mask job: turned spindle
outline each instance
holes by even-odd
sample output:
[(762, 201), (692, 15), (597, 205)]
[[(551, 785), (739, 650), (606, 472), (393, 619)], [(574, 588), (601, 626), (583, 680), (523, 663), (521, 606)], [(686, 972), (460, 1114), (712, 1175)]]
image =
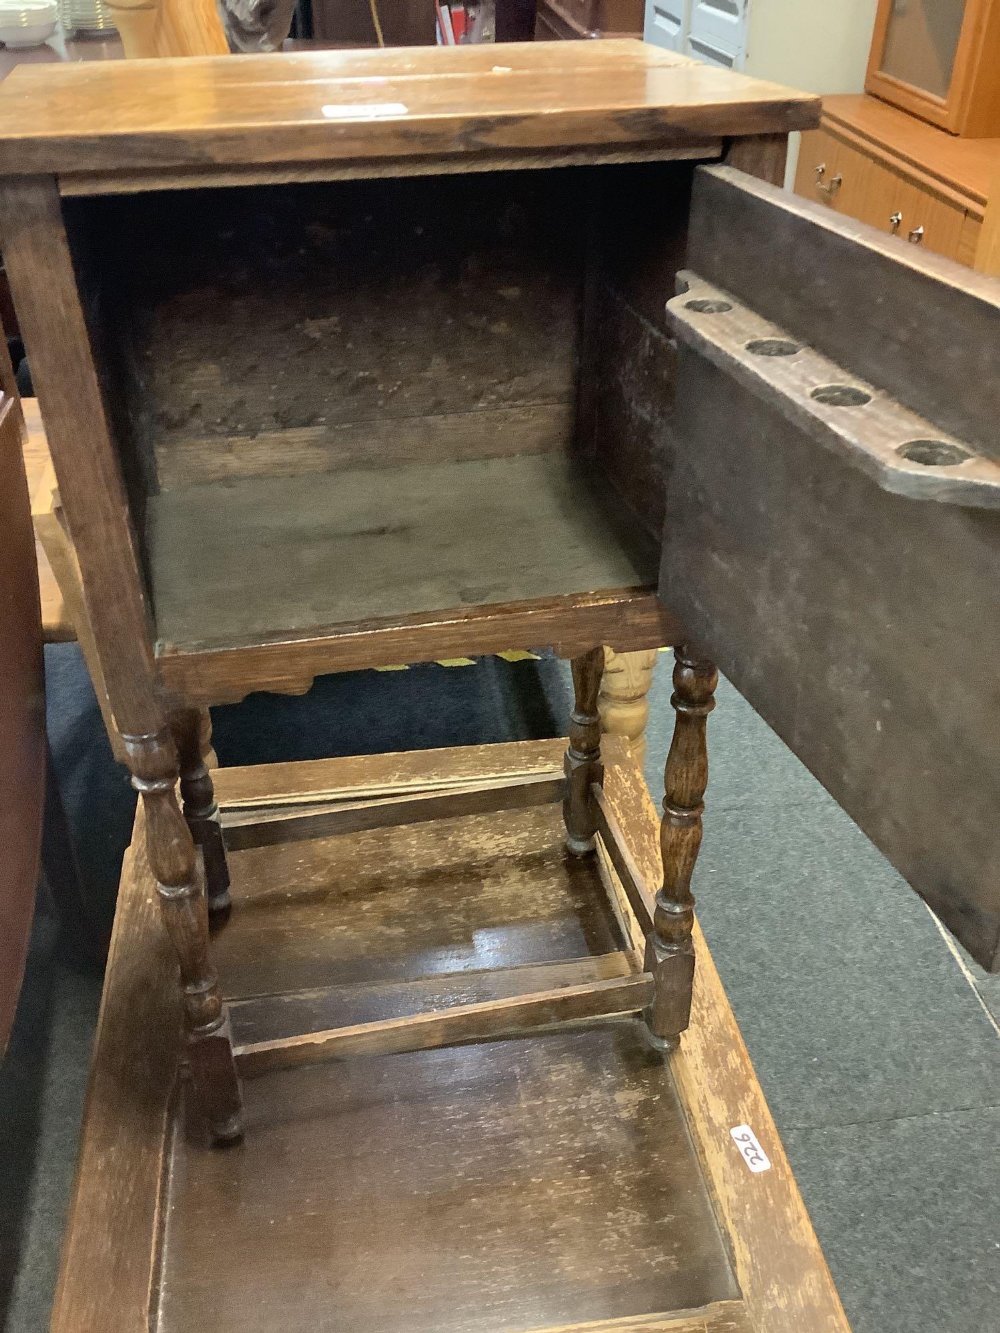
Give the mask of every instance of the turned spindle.
[(602, 732), (625, 738), (639, 769), (643, 765), (646, 747), (645, 733), (649, 715), (648, 696), (658, 655), (657, 649), (619, 652), (606, 648), (604, 666), (598, 702)]
[(569, 743), (564, 762), (564, 770), (569, 786), (562, 810), (567, 831), (566, 848), (574, 855), (585, 855), (594, 849), (596, 824), (590, 797), (590, 785), (601, 780), (600, 741), (600, 718), (598, 708), (598, 698), (604, 662), (604, 648), (598, 647), (572, 660), (571, 665), (574, 689), (574, 707), (570, 717)]
[(707, 718), (715, 706), (714, 692), (719, 678), (715, 666), (683, 646), (676, 649), (671, 703), (675, 711), (675, 725), (665, 767), (663, 814), (659, 835), (664, 879), (656, 897), (652, 932), (647, 939), (645, 966), (655, 977), (655, 995), (646, 1017), (654, 1041), (663, 1050), (673, 1050), (689, 1023), (695, 961), (692, 940), (694, 909), (691, 881), (702, 838), (703, 800), (709, 778), (706, 738)]
[(242, 1136), (242, 1095), (234, 1061), (229, 1017), (210, 958), (207, 903), (203, 877), (191, 832), (178, 804), (175, 789), (180, 774), (176, 746), (167, 730), (143, 736), (122, 735), (132, 775), (132, 783), (142, 799), (145, 822), (147, 856), (157, 887), (161, 916), (178, 960), (183, 993), (187, 1050), (196, 1097), (216, 1142), (233, 1142)]
[(230, 876), (217, 803), (207, 761), (210, 752), (212, 729), (210, 714), (207, 709), (189, 708), (176, 711), (171, 719), (171, 729), (179, 757), (182, 806), (184, 816), (203, 861), (209, 912), (217, 920), (230, 910)]

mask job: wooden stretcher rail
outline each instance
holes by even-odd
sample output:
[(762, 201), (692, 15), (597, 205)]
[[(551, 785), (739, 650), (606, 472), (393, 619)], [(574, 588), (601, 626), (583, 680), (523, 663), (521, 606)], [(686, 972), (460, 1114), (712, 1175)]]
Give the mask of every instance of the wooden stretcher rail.
[(566, 797), (567, 783), (562, 776), (530, 774), (508, 782), (485, 783), (457, 790), (422, 793), (330, 805), (319, 809), (296, 806), (290, 810), (277, 808), (223, 816), (225, 842), (230, 851), (436, 820), (525, 808), (560, 802)]
[(564, 1022), (630, 1014), (643, 1010), (653, 999), (654, 984), (651, 974), (644, 973), (454, 1008), (248, 1044), (233, 1048), (238, 1070), (244, 1077), (252, 1077), (274, 1069), (294, 1067), (324, 1060), (422, 1050), (509, 1035)]
[(625, 835), (601, 787), (595, 783), (591, 788), (591, 797), (597, 828), (607, 855), (628, 899), (629, 905), (644, 935), (648, 937), (653, 927), (653, 918), (650, 904), (655, 900), (655, 890), (644, 883), (642, 873), (630, 849)]
[(896, 401), (740, 303), (736, 297), (687, 271), (677, 276), (681, 292), (667, 303), (667, 312), (679, 338), (808, 433), (818, 443), (869, 475), (881, 489), (913, 499), (992, 509), (1000, 508), (1000, 464), (980, 454), (974, 446), (951, 436)]

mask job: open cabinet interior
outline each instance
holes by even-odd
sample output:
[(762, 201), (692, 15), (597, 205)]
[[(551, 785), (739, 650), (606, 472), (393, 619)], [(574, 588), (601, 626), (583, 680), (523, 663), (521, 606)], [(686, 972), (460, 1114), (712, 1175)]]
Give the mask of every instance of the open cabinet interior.
[[(185, 190), (66, 200), (64, 207), (96, 356), (125, 472), (160, 642), (187, 651), (424, 612), (655, 585), (663, 467), (651, 402), (632, 420), (636, 391), (669, 380), (671, 353), (661, 327), (678, 245), (676, 219), (686, 216), (692, 164), (669, 162), (601, 169), (557, 169)], [(648, 251), (659, 256), (653, 297), (637, 297)]]

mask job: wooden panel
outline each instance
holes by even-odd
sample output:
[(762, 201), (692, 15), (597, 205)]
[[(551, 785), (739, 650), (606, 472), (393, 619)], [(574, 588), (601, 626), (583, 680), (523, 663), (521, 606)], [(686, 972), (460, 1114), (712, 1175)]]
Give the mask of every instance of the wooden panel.
[(158, 665), (166, 685), (192, 702), (209, 704), (239, 700), (253, 689), (303, 692), (315, 676), (324, 672), (355, 670), (391, 663), (416, 663), (472, 654), (496, 654), (512, 649), (550, 646), (562, 657), (574, 657), (602, 643), (622, 652), (681, 643), (684, 632), (674, 616), (659, 601), (653, 589), (624, 588), (597, 594), (570, 595), (508, 604), (461, 607), (389, 621), (375, 620), (317, 630), (314, 634), (265, 636), (258, 644), (187, 651), (162, 649)]
[[(850, 1333), (847, 1320), (797, 1187), (789, 1163), (713, 961), (696, 918), (694, 925), (695, 969), (690, 1026), (670, 1062), (671, 1076), (682, 1095), (688, 1120), (731, 1249), (748, 1328), (757, 1333)], [(626, 831), (642, 884), (657, 885), (662, 874), (658, 815), (641, 772), (623, 759), (616, 741), (606, 739), (605, 750), (609, 768), (604, 788), (619, 825)], [(770, 1170), (752, 1174), (732, 1141), (730, 1129), (750, 1124), (770, 1161)], [(622, 914), (629, 916), (628, 901), (621, 901)], [(647, 912), (653, 913), (653, 898), (647, 897)]]
[[(122, 730), (138, 736), (156, 731), (163, 722), (156, 693), (150, 627), (123, 481), (95, 368), (63, 223), (59, 198), (52, 178), (5, 180), (0, 191), (0, 238), (25, 337), (31, 349), (31, 369), (45, 418), (47, 437), (82, 573), (91, 623), (104, 655), (102, 662), (116, 720)], [(87, 449), (81, 449), (81, 422), (85, 423)]]
[(321, 479), (310, 476), (240, 480), (226, 487), (202, 486), (164, 493), (150, 500), (147, 545), (158, 634), (167, 644), (193, 647), (259, 642), (267, 633), (303, 631), (378, 618), (386, 622), (421, 612), (653, 585), (653, 568), (628, 552), (573, 463), (552, 454), (344, 473)]
[[(159, 1286), (157, 1200), (177, 1013), (150, 923), (154, 888), (142, 858), (128, 857), (119, 898), (118, 934), (107, 978), (95, 1072), (53, 1329), (58, 1333), (139, 1333), (153, 1309), (157, 1333), (210, 1325), (220, 1331), (309, 1330), (324, 1322), (334, 1330), (377, 1328), (388, 1333), (494, 1333), (501, 1328), (556, 1333), (844, 1333), (847, 1326), (717, 975), (700, 935), (694, 1025), (668, 1067), (637, 1041), (630, 1025), (270, 1075), (247, 1085), (251, 1132), (238, 1152), (215, 1152), (169, 1129), (164, 1284)], [(506, 776), (558, 766), (565, 742), (553, 741), (251, 768), (217, 774), (222, 797), (267, 805), (284, 793), (385, 791), (385, 784), (450, 785), (474, 773)], [(606, 787), (646, 879), (659, 874), (658, 822), (642, 778), (611, 739)], [(460, 918), (483, 939), (485, 962), (503, 970), (513, 936), (486, 938), (479, 894), (450, 897), (439, 913), (427, 912), (426, 887), (406, 922), (423, 922), (413, 958), (426, 948), (435, 919), (446, 943)], [(369, 954), (343, 940), (369, 981), (343, 1000), (358, 1017), (385, 1000), (369, 982), (382, 968), (382, 944), (407, 945), (372, 923)], [(343, 881), (356, 918), (406, 880), (405, 852), (387, 880)], [(772, 1162), (771, 1171), (751, 1176), (728, 1135), (732, 1124), (752, 1123)], [(453, 838), (430, 853), (434, 885), (449, 894)], [(300, 932), (281, 933), (276, 915), (270, 962), (291, 962)], [(531, 872), (522, 877), (520, 918), (537, 913)], [(121, 1097), (128, 1068), (143, 1069), (142, 1097)], [(728, 1231), (720, 1244), (704, 1182)], [(218, 1253), (253, 1254), (251, 1264), (216, 1263)], [(452, 975), (427, 984), (461, 988), (467, 979)], [(729, 1247), (739, 1274), (739, 1293), (729, 1270)], [(242, 928), (235, 915), (220, 940)]]
[[(697, 171), (688, 266), (844, 367), (881, 388), (946, 431), (969, 441), (988, 457), (1000, 459), (996, 422), (1000, 417), (1000, 376), (996, 372), (996, 349), (1000, 340), (1000, 285), (899, 240), (837, 217), (834, 213), (722, 168), (702, 168)], [(970, 382), (978, 386), (975, 395), (963, 391)]]
[(470, 46), (357, 53), (289, 54), (279, 64), (270, 56), (192, 59), (183, 62), (88, 64), (17, 68), (0, 89), (0, 161), (8, 172), (75, 171), (255, 162), (284, 162), (552, 147), (560, 145), (669, 143), (675, 137), (780, 132), (813, 126), (819, 113), (816, 98), (678, 58), (639, 42), (612, 41), (561, 46), (528, 43), (508, 45), (499, 66), (494, 50)]
[[(691, 1308), (736, 1296), (681, 1113), (660, 1061), (645, 1049), (633, 1024), (417, 1054), (369, 1058), (337, 1066), (271, 1074), (247, 1084), (248, 1136), (238, 1155), (202, 1153), (176, 1140), (159, 1333), (211, 1325), (220, 1333), (263, 1333), (277, 1322), (290, 1331), (312, 1327), (319, 1307), (332, 1333), (376, 1328), (382, 1333), (490, 1333), (590, 1323), (614, 1329), (613, 1319)], [(205, 1265), (209, 1232), (233, 1254), (253, 1245), (254, 1265)], [(274, 1175), (274, 1161), (287, 1162), (287, 1171)]]
[(732, 681), (985, 967), (1000, 965), (1000, 880), (997, 876), (1000, 728), (994, 665), (1000, 649), (1000, 624), (993, 612), (1000, 555), (1000, 523), (995, 513), (917, 502), (880, 491), (871, 480), (813, 442), (800, 428), (697, 355), (683, 352), (678, 456), (665, 529), (661, 593)]
[(63, 1243), (60, 1272), (51, 1322), (52, 1333), (144, 1333), (150, 1328), (162, 1220), (161, 1187), (169, 1105), (181, 1042), (181, 1009), (174, 956), (159, 922), (155, 886), (144, 855), (144, 823), (140, 805), (131, 848), (126, 853), (114, 928), (101, 1007), (84, 1112), (81, 1169), (76, 1176)]
[(657, 541), (662, 524), (664, 487), (669, 484), (671, 412), (675, 358), (664, 315), (664, 304), (675, 291), (677, 272), (684, 262), (692, 168), (685, 164), (631, 166), (613, 181), (601, 177), (593, 215), (583, 329), (577, 412), (578, 447), (592, 458), (620, 504), (639, 529)]
[(500, 455), (565, 447), (570, 439), (579, 295), (582, 278), (582, 236), (565, 230), (565, 217), (585, 213), (589, 176), (581, 171), (498, 174), (149, 194), (114, 200), (75, 200), (64, 205), (100, 339), (109, 400), (128, 404), (120, 434), (135, 433), (142, 461), (132, 468), (165, 485), (232, 477)]
[(4, 535), (0, 546), (0, 595), (4, 609), (0, 645), (0, 834), (4, 850), (3, 869), (0, 879), (0, 1055), (5, 1049), (19, 994), (35, 901), (41, 840), (46, 766), (44, 679), (38, 581), (28, 491), (22, 455), (21, 415), (15, 399), (0, 395), (0, 523)]
[(63, 594), (41, 540), (40, 529), (48, 520), (58, 521), (52, 511), (55, 475), (37, 408), (37, 399), (22, 400), (27, 433), (23, 449), (24, 464), (28, 485), (35, 539), (43, 635), (45, 642), (67, 642), (76, 640), (76, 631), (65, 603)]
[[(590, 863), (566, 855), (560, 810), (554, 806), (531, 809), (352, 834), (325, 840), (233, 852), (229, 858), (235, 887), (232, 925), (215, 936), (215, 956), (227, 995), (241, 997), (365, 981), (394, 982), (449, 973), (479, 972), (503, 957), (505, 966), (572, 960), (588, 952), (606, 954), (620, 947), (617, 929)], [(485, 747), (479, 762), (489, 764), (491, 747)]]
[(325, 837), (382, 827), (395, 827), (442, 818), (450, 818), (560, 802), (566, 797), (566, 780), (561, 775), (545, 776), (531, 775), (509, 781), (468, 784), (451, 791), (411, 793), (358, 802), (344, 801), (304, 806), (299, 803), (225, 817), (225, 843), (230, 850)]
[(536, 963), (514, 968), (442, 974), (424, 980), (371, 984), (359, 983), (271, 995), (236, 1001), (230, 1008), (235, 1043), (242, 1045), (274, 1040), (291, 1033), (310, 1033), (341, 1025), (367, 1024), (544, 990), (625, 976), (632, 970), (625, 953), (616, 952), (551, 963)]
[(1000, 169), (992, 179), (989, 201), (985, 213), (980, 234), (975, 239), (975, 267), (982, 272), (1000, 276)]
[(275, 1069), (296, 1068), (325, 1061), (435, 1049), (471, 1042), (513, 1037), (529, 1029), (556, 1027), (564, 1024), (639, 1014), (650, 1005), (654, 994), (653, 975), (644, 973), (563, 986), (542, 992), (522, 993), (485, 1001), (459, 1005), (446, 1009), (293, 1035), (237, 1046), (234, 1053), (239, 1072), (246, 1077), (258, 1077)]

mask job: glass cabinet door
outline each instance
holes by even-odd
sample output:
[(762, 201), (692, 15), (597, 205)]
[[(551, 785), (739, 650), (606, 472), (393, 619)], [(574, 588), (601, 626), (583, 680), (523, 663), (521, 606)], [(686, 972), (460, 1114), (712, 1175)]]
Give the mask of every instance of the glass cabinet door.
[(935, 97), (945, 99), (949, 92), (958, 42), (965, 14), (967, 0), (892, 0), (879, 70), (882, 74), (912, 86)]

